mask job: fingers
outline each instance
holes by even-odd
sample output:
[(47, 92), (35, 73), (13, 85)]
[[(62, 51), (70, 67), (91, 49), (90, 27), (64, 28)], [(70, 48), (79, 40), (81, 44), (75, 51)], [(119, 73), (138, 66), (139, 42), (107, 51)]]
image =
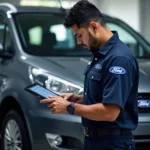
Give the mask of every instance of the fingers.
[(59, 113), (54, 109), (52, 109), (51, 112), (53, 114), (61, 114)]
[(51, 99), (55, 99), (61, 96), (50, 96), (47, 98)]
[(71, 98), (73, 95), (73, 93), (61, 93), (60, 96), (67, 100)]
[(62, 112), (58, 111), (56, 110), (58, 109), (51, 109), (51, 113), (54, 114), (62, 114), (66, 112), (64, 112), (60, 111)]
[(56, 107), (52, 107), (51, 109), (51, 113), (54, 114), (61, 114), (57, 111)]
[(56, 113), (54, 108), (51, 108), (51, 113), (54, 114)]
[(39, 102), (43, 103), (51, 103), (57, 100), (58, 98), (58, 96), (51, 96), (47, 99), (44, 99)]
[(66, 94), (65, 93), (61, 93), (60, 96), (64, 98)]
[(65, 113), (66, 109), (65, 110), (65, 105), (67, 101), (65, 100), (63, 100), (63, 98), (59, 96), (53, 96), (51, 97), (47, 98), (49, 99), (44, 99), (40, 101), (40, 103), (44, 103), (48, 105), (47, 106), (51, 111), (52, 114), (60, 114)]
[(51, 108), (49, 109), (54, 108), (55, 104), (55, 102), (53, 103), (48, 104), (48, 108)]
[(53, 114), (57, 114), (55, 104), (56, 106), (56, 102), (55, 98), (57, 97), (51, 97), (48, 99), (44, 99), (39, 102), (44, 104), (45, 102), (45, 104), (48, 103), (48, 105), (47, 105), (50, 110), (51, 108), (51, 113)]
[(65, 95), (62, 97), (66, 100), (68, 100), (70, 97), (70, 95)]
[(51, 103), (55, 102), (55, 99), (44, 99), (39, 102), (41, 103)]
[(69, 100), (68, 99), (67, 95), (66, 97), (64, 97), (65, 100)]
[(63, 93), (59, 95), (66, 100), (68, 100), (69, 96), (66, 95), (66, 93)]

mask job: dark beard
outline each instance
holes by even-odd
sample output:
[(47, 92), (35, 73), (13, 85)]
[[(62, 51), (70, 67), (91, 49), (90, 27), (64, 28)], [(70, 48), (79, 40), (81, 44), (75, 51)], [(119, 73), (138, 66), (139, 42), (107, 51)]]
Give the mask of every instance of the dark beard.
[(98, 43), (97, 39), (93, 37), (91, 33), (89, 31), (89, 38), (90, 46), (90, 50), (92, 53), (95, 52), (99, 51), (99, 47), (98, 46), (97, 47)]

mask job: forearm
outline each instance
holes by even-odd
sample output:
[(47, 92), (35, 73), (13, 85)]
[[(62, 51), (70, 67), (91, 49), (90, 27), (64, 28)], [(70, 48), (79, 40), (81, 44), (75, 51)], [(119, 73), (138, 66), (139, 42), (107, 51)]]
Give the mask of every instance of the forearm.
[[(85, 118), (96, 121), (111, 121), (109, 122), (115, 121), (117, 116), (118, 116), (120, 112), (120, 107), (119, 110), (114, 112), (113, 110), (114, 110), (113, 106), (114, 108), (114, 105), (103, 105), (102, 103), (98, 104), (90, 105), (84, 105), (75, 103), (75, 114), (79, 115)], [(119, 107), (117, 106), (115, 106), (115, 107)]]

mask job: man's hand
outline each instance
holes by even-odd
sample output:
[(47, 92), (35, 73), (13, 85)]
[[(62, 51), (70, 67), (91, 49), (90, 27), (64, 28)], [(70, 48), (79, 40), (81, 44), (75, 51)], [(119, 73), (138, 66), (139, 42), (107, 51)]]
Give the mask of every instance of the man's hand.
[(43, 103), (47, 103), (49, 108), (50, 108), (53, 114), (62, 114), (67, 112), (66, 107), (71, 103), (69, 102), (65, 99), (59, 96), (53, 96), (51, 97), (47, 98), (49, 99), (44, 99), (39, 102)]
[(71, 93), (63, 93), (59, 95), (68, 101), (72, 102), (76, 102), (77, 100), (77, 96), (76, 98), (75, 94)]
[(59, 95), (68, 101), (71, 102), (77, 102), (82, 101), (83, 97), (82, 95), (79, 95), (71, 93), (63, 93)]

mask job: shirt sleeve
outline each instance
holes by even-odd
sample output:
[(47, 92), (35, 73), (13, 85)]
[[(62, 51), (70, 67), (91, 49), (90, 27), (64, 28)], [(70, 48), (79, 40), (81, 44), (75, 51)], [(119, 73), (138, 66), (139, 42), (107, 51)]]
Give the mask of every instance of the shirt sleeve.
[(130, 59), (127, 58), (122, 56), (118, 56), (118, 57), (112, 59), (106, 66), (107, 66), (104, 72), (105, 76), (104, 77), (104, 86), (102, 103), (105, 104), (116, 104), (120, 106), (122, 110), (123, 108), (124, 110), (125, 103), (126, 105), (127, 100), (132, 88), (134, 79), (134, 69), (133, 64)]

